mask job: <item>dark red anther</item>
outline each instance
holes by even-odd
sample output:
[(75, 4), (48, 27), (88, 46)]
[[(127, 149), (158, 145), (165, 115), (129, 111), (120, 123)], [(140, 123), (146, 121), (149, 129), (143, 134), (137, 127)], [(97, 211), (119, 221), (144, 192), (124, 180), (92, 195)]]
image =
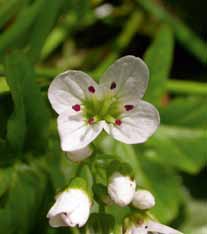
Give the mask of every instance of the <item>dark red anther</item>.
[(126, 111), (129, 111), (133, 109), (134, 107), (134, 105), (126, 105), (124, 106)]
[(115, 89), (116, 87), (116, 83), (114, 82), (112, 82), (110, 88), (111, 89)]
[(73, 110), (77, 112), (80, 111), (81, 108), (79, 104), (75, 104), (77, 105), (73, 105), (72, 108)]
[(94, 93), (95, 93), (96, 90), (95, 89), (93, 86), (89, 86), (88, 89), (89, 92)]
[(93, 117), (92, 117), (88, 119), (88, 124), (90, 124), (90, 125), (94, 123), (95, 121)]
[(116, 119), (115, 122), (116, 125), (120, 126), (122, 123), (122, 121), (120, 119)]

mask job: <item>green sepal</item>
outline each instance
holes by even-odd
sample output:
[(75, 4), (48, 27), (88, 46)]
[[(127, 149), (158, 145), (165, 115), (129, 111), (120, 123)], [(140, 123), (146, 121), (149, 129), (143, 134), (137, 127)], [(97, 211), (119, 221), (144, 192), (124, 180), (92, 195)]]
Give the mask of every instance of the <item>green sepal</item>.
[(134, 179), (134, 172), (131, 166), (127, 163), (118, 161), (119, 160), (113, 160), (109, 165), (107, 169), (108, 179), (113, 173), (118, 172), (124, 176), (130, 176), (131, 179)]
[(70, 181), (70, 185), (66, 188), (67, 191), (71, 189), (78, 189), (83, 191), (86, 192), (86, 193), (90, 199), (92, 203), (93, 197), (92, 191), (89, 188), (89, 186), (86, 180), (80, 177), (75, 177), (77, 178), (73, 178), (71, 182)]
[(137, 211), (135, 212), (134, 212), (129, 216), (124, 219), (124, 229), (128, 229), (132, 227), (135, 224), (142, 224), (148, 220), (150, 219), (148, 214), (146, 213), (148, 212), (142, 211)]

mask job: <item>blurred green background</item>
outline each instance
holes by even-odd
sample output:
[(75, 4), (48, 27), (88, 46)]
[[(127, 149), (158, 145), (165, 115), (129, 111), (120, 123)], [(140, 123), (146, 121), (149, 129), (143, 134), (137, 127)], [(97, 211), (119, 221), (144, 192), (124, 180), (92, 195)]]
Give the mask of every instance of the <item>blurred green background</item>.
[[(79, 69), (89, 73), (97, 80), (108, 66), (121, 56), (129, 54), (142, 57), (148, 65), (151, 73), (149, 87), (144, 99), (150, 101), (159, 109), (161, 117), (161, 125), (157, 133), (144, 144), (133, 146), (123, 145), (108, 138), (97, 142), (97, 147), (106, 153), (116, 154), (123, 160), (131, 164), (136, 173), (136, 178), (139, 184), (149, 189), (154, 193), (157, 203), (152, 213), (162, 222), (171, 225), (189, 234), (203, 234), (207, 233), (207, 110), (207, 23), (206, 16), (207, 2), (203, 0), (117, 0), (111, 1), (91, 0), (0, 0), (0, 234), (44, 234), (79, 233), (78, 229), (53, 229), (49, 227), (46, 214), (53, 201), (55, 193), (66, 185), (72, 176), (75, 176), (78, 165), (68, 161), (61, 151), (56, 126), (56, 115), (50, 108), (47, 98), (47, 88), (52, 79), (59, 73), (68, 69)], [(103, 230), (95, 233), (109, 234)], [(88, 170), (88, 177), (92, 173)]]

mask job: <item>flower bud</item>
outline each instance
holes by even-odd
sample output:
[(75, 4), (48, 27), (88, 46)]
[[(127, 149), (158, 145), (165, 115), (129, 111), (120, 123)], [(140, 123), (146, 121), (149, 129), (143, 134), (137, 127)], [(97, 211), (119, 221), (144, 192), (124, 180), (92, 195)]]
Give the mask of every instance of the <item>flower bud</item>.
[(134, 195), (132, 202), (133, 206), (139, 209), (143, 210), (152, 208), (155, 204), (155, 200), (154, 197), (151, 192), (150, 192), (146, 190), (140, 189), (141, 190), (137, 190)]
[(86, 146), (86, 147), (79, 150), (67, 152), (67, 156), (71, 161), (78, 162), (82, 161), (87, 158), (91, 156), (93, 152), (92, 148), (90, 146)]
[(67, 226), (72, 227), (79, 226), (77, 227), (82, 227), (87, 221), (90, 213), (91, 201), (90, 195), (88, 194), (86, 190), (79, 186), (84, 180), (80, 178), (79, 178), (75, 180), (78, 181), (77, 186), (78, 187), (74, 186), (76, 184), (75, 183), (63, 192), (59, 194), (56, 198), (56, 202), (55, 203), (49, 211), (47, 215), (47, 218), (49, 218), (49, 222), (50, 226), (55, 227)]
[(120, 174), (119, 172), (114, 172), (109, 179), (108, 189), (108, 193), (113, 201), (118, 205), (122, 207), (125, 206), (126, 206), (132, 201), (135, 191), (136, 184), (135, 181), (130, 178), (130, 176)]

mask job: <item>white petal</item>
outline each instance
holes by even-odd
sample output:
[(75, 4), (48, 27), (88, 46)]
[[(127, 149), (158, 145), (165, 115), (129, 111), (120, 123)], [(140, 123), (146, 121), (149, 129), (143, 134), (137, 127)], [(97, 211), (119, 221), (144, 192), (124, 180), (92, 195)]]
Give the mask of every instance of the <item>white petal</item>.
[(135, 227), (131, 229), (131, 234), (148, 234), (148, 230), (147, 230), (143, 227)]
[(135, 144), (144, 142), (155, 132), (159, 125), (160, 121), (159, 113), (158, 112), (156, 108), (152, 105), (151, 104), (144, 101), (139, 101), (138, 105), (132, 110), (129, 111), (122, 114), (121, 118), (122, 124), (119, 126), (112, 124), (108, 124), (104, 126), (104, 128), (108, 134), (109, 134), (114, 138), (124, 143), (129, 144)]
[(79, 162), (89, 157), (90, 157), (93, 152), (92, 148), (89, 146), (87, 146), (79, 150), (68, 152), (67, 153), (67, 157), (71, 160), (75, 162)]
[(60, 215), (56, 215), (56, 216), (50, 218), (49, 222), (50, 226), (55, 228), (56, 227), (61, 227), (68, 226), (64, 221), (61, 216), (61, 213)]
[(165, 225), (155, 222), (151, 221), (148, 221), (146, 225), (148, 226), (148, 230), (149, 232), (153, 232), (163, 234), (183, 234), (177, 230), (174, 229)]
[(88, 196), (87, 196), (85, 192), (79, 189), (69, 189), (69, 190), (62, 193), (58, 196), (56, 201), (55, 203), (49, 211), (47, 215), (47, 216), (50, 220), (49, 222), (52, 227), (67, 226), (73, 227), (77, 225), (80, 226), (84, 225), (87, 221), (89, 216), (91, 203)]
[(84, 120), (81, 114), (71, 115), (70, 116), (70, 112), (63, 112), (58, 118), (58, 130), (60, 135), (61, 141), (61, 147), (63, 151), (73, 151), (81, 149), (85, 147), (91, 143), (99, 134), (102, 131), (103, 127), (103, 122), (101, 121), (97, 123), (91, 124), (87, 124)]
[(140, 99), (144, 94), (148, 84), (149, 71), (147, 66), (144, 62), (144, 61), (137, 57), (131, 56), (126, 56), (119, 59), (113, 64), (112, 64), (104, 74), (100, 81), (101, 84), (104, 84), (110, 91), (112, 83), (115, 82), (116, 86), (113, 90), (124, 102), (127, 98), (127, 100), (132, 100), (130, 104), (134, 104), (135, 101)]
[(80, 227), (85, 226), (83, 225), (87, 222), (90, 212), (90, 208), (89, 206), (85, 206), (80, 204), (78, 208), (74, 212), (70, 214), (70, 219), (72, 222), (71, 224), (75, 226), (78, 225), (78, 227)]
[(110, 177), (108, 187), (108, 192), (112, 200), (118, 205), (124, 207), (122, 206), (127, 206), (132, 200), (135, 192), (136, 182), (131, 180), (132, 179), (128, 176), (124, 176), (119, 173), (116, 172)]
[(148, 209), (152, 208), (155, 204), (155, 199), (151, 192), (150, 192), (147, 190), (141, 189), (139, 189), (135, 192), (132, 203), (134, 207), (138, 208), (142, 210)]
[[(52, 206), (47, 215), (48, 218), (51, 218), (56, 216), (62, 213), (65, 213), (70, 210), (74, 210), (74, 209), (77, 205), (77, 203), (75, 197), (76, 194), (72, 189), (68, 192), (66, 191), (62, 193), (58, 196), (56, 201), (54, 205)], [(79, 194), (79, 192), (76, 193)]]
[(90, 91), (87, 89), (91, 86), (95, 87), (96, 92), (92, 95), (98, 95), (99, 91), (98, 85), (97, 85), (95, 81), (86, 74), (80, 71), (79, 71), (70, 70), (63, 73), (62, 73), (55, 78), (50, 85), (48, 92), (48, 97), (51, 104), (54, 110), (59, 114), (60, 114), (66, 111), (71, 111), (71, 113), (75, 113), (71, 106), (78, 104), (81, 104), (81, 100), (82, 100), (93, 93), (88, 92)]

